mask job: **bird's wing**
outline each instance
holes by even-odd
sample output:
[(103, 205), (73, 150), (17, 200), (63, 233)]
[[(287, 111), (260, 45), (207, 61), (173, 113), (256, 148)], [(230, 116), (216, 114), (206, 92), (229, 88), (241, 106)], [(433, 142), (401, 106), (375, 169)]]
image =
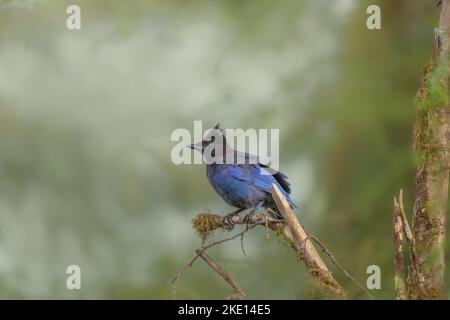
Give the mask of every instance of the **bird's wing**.
[(253, 185), (259, 189), (265, 192), (270, 193), (272, 192), (272, 184), (275, 184), (280, 190), (292, 206), (296, 207), (291, 198), (289, 194), (269, 171), (262, 167), (258, 165), (241, 165), (239, 166), (229, 166), (227, 171), (229, 175), (238, 180), (246, 182)]
[(279, 187), (281, 191), (284, 191), (283, 193), (286, 193), (276, 180), (267, 170), (259, 166), (252, 166), (252, 175), (254, 182), (255, 186), (259, 187), (258, 188), (267, 192), (271, 192), (272, 188), (272, 184), (274, 183)]
[(234, 178), (242, 181), (253, 182), (253, 181), (249, 174), (245, 175), (246, 171), (248, 172), (248, 170), (245, 170), (245, 168), (241, 166), (228, 166), (227, 170), (228, 174)]
[[(261, 167), (264, 172), (263, 176), (270, 175), (278, 182), (280, 189), (284, 190), (286, 194), (291, 194), (291, 187), (289, 182), (287, 181), (288, 177), (280, 171), (276, 171), (266, 165), (260, 163), (258, 157), (255, 155), (248, 153), (234, 150), (234, 153), (236, 164), (244, 164), (255, 165)], [(269, 181), (264, 180), (268, 183)], [(271, 182), (270, 187), (271, 189)], [(266, 184), (261, 184), (264, 185)]]
[(288, 178), (286, 175), (279, 171), (275, 171), (275, 173), (272, 173), (274, 170), (267, 166), (260, 163), (258, 163), (259, 166), (265, 169), (268, 169), (265, 171), (269, 171), (282, 188), (287, 194), (291, 194), (291, 188), (290, 184), (287, 180)]
[[(253, 177), (255, 186), (264, 191), (271, 193), (272, 191), (272, 184), (275, 184), (280, 190), (286, 198), (290, 204), (294, 207), (296, 207), (292, 200), (290, 196), (290, 190), (289, 183), (284, 179), (288, 178), (283, 174), (279, 172), (273, 175), (266, 169), (262, 166), (253, 166), (253, 171), (256, 172), (252, 175)], [(282, 183), (276, 178), (281, 179)], [(285, 187), (287, 183), (287, 191)]]
[(227, 169), (228, 174), (234, 178), (241, 181), (245, 181), (253, 185), (262, 190), (267, 192), (271, 192), (271, 187), (272, 183), (277, 183), (276, 181), (270, 173), (266, 172), (263, 173), (264, 169), (258, 166), (252, 165), (236, 165), (234, 166), (229, 166)]

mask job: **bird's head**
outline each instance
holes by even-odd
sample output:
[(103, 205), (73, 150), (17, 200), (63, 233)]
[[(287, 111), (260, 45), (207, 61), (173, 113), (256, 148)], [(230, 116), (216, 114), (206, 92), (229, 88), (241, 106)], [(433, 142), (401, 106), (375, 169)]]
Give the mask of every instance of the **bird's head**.
[(203, 153), (208, 146), (212, 147), (212, 148), (216, 146), (223, 146), (225, 142), (225, 136), (223, 132), (223, 129), (220, 128), (220, 124), (217, 124), (214, 128), (210, 129), (207, 135), (205, 135), (203, 139), (199, 142), (195, 144), (191, 144), (186, 147), (188, 147), (194, 150), (196, 150), (202, 153)]

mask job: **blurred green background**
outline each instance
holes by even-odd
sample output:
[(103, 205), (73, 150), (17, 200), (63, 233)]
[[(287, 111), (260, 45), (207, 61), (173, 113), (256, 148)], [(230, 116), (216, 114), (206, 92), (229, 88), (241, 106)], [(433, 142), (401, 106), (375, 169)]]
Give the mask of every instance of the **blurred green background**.
[[(224, 214), (232, 211), (210, 188), (201, 165), (174, 166), (170, 159), (172, 131), (177, 128), (192, 129), (194, 120), (203, 120), (206, 127), (220, 122), (226, 128), (280, 128), (281, 170), (291, 178), (298, 215), (310, 231), (326, 243), (343, 266), (365, 285), (367, 265), (381, 266), (382, 288), (371, 292), (377, 298), (393, 299), (392, 210), (393, 198), (402, 186), (405, 192), (407, 208), (411, 213), (415, 161), (410, 145), (415, 115), (414, 96), (419, 84), (421, 71), (430, 54), (439, 11), (435, 1), (411, 0), (381, 1), (329, 0), (119, 1), (0, 0), (0, 298), (107, 298), (172, 299), (169, 282), (201, 243), (191, 228), (191, 218), (206, 210)], [(246, 234), (245, 244), (247, 256), (243, 257), (238, 240), (212, 249), (209, 253), (233, 275), (252, 299), (310, 298), (308, 275), (291, 250), (279, 243), (274, 235), (268, 241), (262, 228)], [(229, 286), (202, 262), (197, 262), (178, 284), (178, 297), (189, 299), (221, 299), (230, 294)], [(82, 290), (66, 290), (66, 266), (77, 263), (82, 269)], [(81, 8), (82, 30), (66, 30), (66, 6), (77, 3)], [(367, 5), (378, 4), (382, 10), (382, 30), (366, 29)], [(324, 257), (352, 299), (368, 298)], [(217, 232), (214, 239), (230, 235)]]

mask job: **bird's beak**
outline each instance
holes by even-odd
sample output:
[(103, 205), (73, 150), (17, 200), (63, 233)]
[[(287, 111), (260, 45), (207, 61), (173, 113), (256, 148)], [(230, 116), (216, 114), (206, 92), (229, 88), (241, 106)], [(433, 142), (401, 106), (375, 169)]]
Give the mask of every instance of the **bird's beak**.
[(202, 151), (202, 143), (200, 142), (201, 143), (187, 145), (188, 148), (199, 151)]

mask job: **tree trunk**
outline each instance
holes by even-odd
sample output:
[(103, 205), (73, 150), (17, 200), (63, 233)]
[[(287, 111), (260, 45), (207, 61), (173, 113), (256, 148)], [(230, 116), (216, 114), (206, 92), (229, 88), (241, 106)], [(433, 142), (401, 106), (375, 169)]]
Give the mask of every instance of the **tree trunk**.
[(434, 299), (443, 297), (444, 287), (444, 271), (445, 267), (444, 256), (446, 213), (448, 203), (449, 157), (450, 135), (450, 113), (448, 85), (450, 72), (450, 0), (442, 0), (439, 28), (435, 30), (435, 42), (434, 51), (430, 61), (424, 69), (422, 84), (417, 95), (417, 115), (414, 136), (414, 148), (417, 152), (419, 161), (416, 173), (416, 191), (414, 203), (413, 230), (420, 269), (410, 268), (408, 280), (408, 294), (410, 299)]

